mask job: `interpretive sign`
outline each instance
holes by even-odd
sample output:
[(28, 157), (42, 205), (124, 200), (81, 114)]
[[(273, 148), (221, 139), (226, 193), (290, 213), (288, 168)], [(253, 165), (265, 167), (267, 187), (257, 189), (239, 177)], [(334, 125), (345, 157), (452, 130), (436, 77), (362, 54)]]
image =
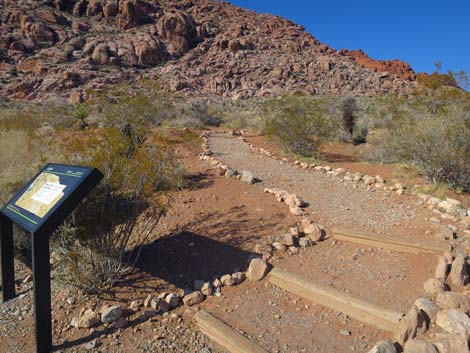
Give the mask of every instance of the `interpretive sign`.
[(33, 232), (39, 228), (60, 206), (63, 202), (69, 198), (80, 185), (87, 181), (95, 169), (91, 168), (54, 164), (48, 164), (19, 192), (8, 202), (1, 212), (5, 214), (17, 224), (26, 230)]
[(49, 237), (83, 199), (99, 182), (103, 176), (101, 172), (95, 168), (56, 164), (48, 164), (19, 191), (0, 211), (0, 257), (3, 300), (8, 301), (15, 296), (14, 256), (13, 251), (13, 222), (23, 229), (31, 234), (33, 275), (34, 287), (34, 300), (36, 331), (36, 352), (41, 353), (51, 352), (52, 346), (52, 334), (51, 317)]

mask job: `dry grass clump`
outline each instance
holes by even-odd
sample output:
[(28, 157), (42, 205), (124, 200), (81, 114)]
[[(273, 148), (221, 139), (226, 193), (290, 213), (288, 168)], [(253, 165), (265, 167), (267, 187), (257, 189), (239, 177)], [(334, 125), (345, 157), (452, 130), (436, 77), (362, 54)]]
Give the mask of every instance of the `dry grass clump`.
[(286, 151), (307, 157), (314, 156), (318, 151), (320, 144), (324, 142), (338, 137), (339, 125), (338, 119), (328, 111), (326, 101), (319, 98), (312, 98), (296, 96), (290, 96), (265, 102), (263, 109), (264, 132), (281, 143)]

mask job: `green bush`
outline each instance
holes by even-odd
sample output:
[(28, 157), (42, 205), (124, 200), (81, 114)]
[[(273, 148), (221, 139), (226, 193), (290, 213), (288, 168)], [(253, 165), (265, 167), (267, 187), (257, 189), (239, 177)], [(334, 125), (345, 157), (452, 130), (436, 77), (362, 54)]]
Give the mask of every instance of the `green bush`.
[(141, 125), (134, 122), (129, 130), (124, 130), (117, 125), (101, 130), (99, 136), (77, 139), (68, 144), (70, 163), (94, 166), (103, 172), (104, 178), (100, 184), (90, 195), (85, 203), (76, 210), (66, 226), (62, 227), (56, 238), (55, 245), (60, 276), (64, 281), (88, 292), (95, 293), (113, 286), (137, 261), (142, 247), (148, 240), (170, 203), (170, 192), (181, 186), (183, 172), (169, 146), (156, 140), (150, 141), (149, 136), (150, 123)]
[(402, 100), (396, 100), (394, 105), (392, 99), (388, 97), (389, 106), (383, 105), (377, 110), (383, 114), (388, 111), (388, 115), (384, 120), (381, 116), (381, 123), (377, 125), (381, 129), (376, 130), (371, 140), (372, 149), (365, 157), (383, 162), (396, 162), (400, 161), (411, 162), (420, 168), (427, 179), (431, 182), (442, 182), (455, 189), (470, 191), (470, 114), (467, 108), (467, 100), (446, 99), (441, 96), (426, 97), (420, 96)]
[(338, 121), (333, 115), (328, 112), (325, 101), (318, 98), (292, 96), (290, 97), (280, 98), (267, 101), (263, 106), (262, 114), (264, 123), (264, 132), (281, 143), (286, 151), (308, 157), (310, 157), (316, 154), (321, 143), (338, 136), (338, 132), (339, 126)]

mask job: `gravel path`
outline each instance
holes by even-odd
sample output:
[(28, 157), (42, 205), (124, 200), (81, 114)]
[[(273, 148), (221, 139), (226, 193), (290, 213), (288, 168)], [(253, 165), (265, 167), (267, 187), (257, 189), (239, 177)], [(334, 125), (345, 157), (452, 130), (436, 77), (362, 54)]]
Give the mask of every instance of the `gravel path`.
[(309, 203), (309, 209), (314, 212), (314, 217), (328, 225), (353, 227), (365, 230), (373, 230), (379, 233), (390, 230), (394, 226), (400, 226), (404, 224), (406, 228), (413, 228), (411, 224), (416, 218), (417, 212), (415, 207), (406, 205), (399, 197), (387, 196), (382, 192), (368, 191), (366, 186), (360, 185), (356, 188), (336, 177), (332, 177), (322, 173), (311, 170), (302, 170), (284, 162), (270, 158), (249, 149), (247, 145), (238, 139), (227, 135), (212, 135), (209, 140), (209, 146), (217, 158), (223, 161), (231, 167), (240, 171), (249, 170), (261, 181), (259, 185), (263, 187), (274, 187), (283, 189), (291, 193), (295, 193)]

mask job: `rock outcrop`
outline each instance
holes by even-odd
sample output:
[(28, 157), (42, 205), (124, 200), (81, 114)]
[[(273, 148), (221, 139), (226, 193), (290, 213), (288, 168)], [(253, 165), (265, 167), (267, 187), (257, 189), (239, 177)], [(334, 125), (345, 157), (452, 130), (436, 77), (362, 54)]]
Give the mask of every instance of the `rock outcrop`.
[[(60, 96), (68, 98), (73, 90), (80, 93), (127, 81), (137, 84), (141, 78), (161, 78), (173, 91), (205, 97), (250, 98), (296, 93), (317, 94), (372, 95), (407, 92), (415, 86), (415, 76), (409, 65), (398, 61), (379, 61), (371, 59), (361, 51), (338, 51), (320, 42), (300, 26), (282, 18), (241, 9), (228, 3), (211, 0), (166, 0), (158, 1), (130, 0), (0, 0), (0, 95), (20, 99), (37, 100)], [(77, 80), (65, 80), (63, 71), (70, 71)]]

